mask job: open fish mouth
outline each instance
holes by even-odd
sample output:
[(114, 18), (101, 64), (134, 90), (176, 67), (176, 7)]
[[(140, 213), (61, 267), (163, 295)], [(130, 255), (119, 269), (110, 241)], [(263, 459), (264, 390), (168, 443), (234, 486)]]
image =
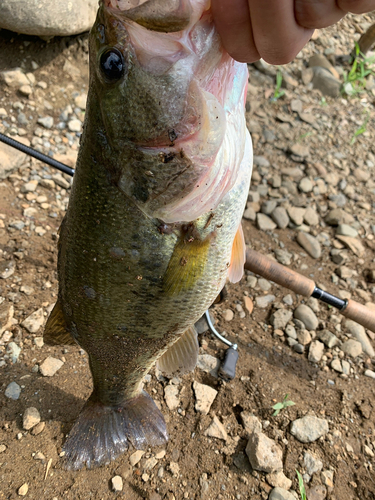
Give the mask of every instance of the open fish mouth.
[[(102, 105), (105, 123), (116, 125), (116, 130), (107, 125), (108, 134), (118, 149), (124, 146), (123, 136), (137, 147), (137, 159), (133, 158), (118, 180), (118, 185), (147, 216), (161, 219), (167, 223), (195, 220), (208, 211), (215, 210), (219, 202), (238, 180), (239, 170), (246, 170), (242, 160), (250, 169), (251, 157), (250, 139), (247, 135), (243, 106), (248, 76), (246, 66), (232, 60), (222, 47), (213, 23), (209, 0), (101, 0), (103, 13), (111, 30), (125, 30), (125, 46), (132, 54), (133, 69), (119, 93), (118, 108), (126, 101), (132, 102), (143, 84), (141, 94), (152, 101), (146, 107), (144, 98), (132, 110), (132, 114), (120, 114), (116, 120), (106, 114), (108, 109), (113, 109), (113, 101), (108, 100), (108, 106)], [(148, 79), (140, 79), (133, 88), (131, 79), (137, 71)], [(118, 134), (118, 128), (129, 133)], [(152, 93), (159, 88), (157, 96)], [(150, 115), (155, 125), (151, 126)]]

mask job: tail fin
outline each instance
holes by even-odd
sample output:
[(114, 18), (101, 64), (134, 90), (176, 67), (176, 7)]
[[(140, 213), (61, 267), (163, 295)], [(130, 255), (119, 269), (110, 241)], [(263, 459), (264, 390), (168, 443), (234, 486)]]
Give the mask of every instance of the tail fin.
[(128, 449), (130, 443), (137, 449), (142, 449), (148, 446), (157, 446), (166, 443), (168, 439), (165, 421), (163, 416), (149, 395), (144, 392), (138, 396), (127, 401), (121, 406), (115, 407), (105, 406), (100, 403), (89, 400), (84, 407), (73, 427), (63, 447), (65, 453), (63, 467), (68, 470), (78, 470), (86, 466), (92, 468), (107, 464), (119, 456)]

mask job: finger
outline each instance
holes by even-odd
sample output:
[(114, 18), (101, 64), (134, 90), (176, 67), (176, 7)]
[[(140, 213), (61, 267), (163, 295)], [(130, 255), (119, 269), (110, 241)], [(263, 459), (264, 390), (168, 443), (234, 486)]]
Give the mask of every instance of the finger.
[(212, 11), (215, 24), (220, 35), (225, 49), (235, 59), (241, 62), (252, 62), (261, 59), (254, 43), (249, 12), (248, 4), (247, 0), (212, 0)]
[(338, 0), (337, 2), (339, 7), (346, 12), (352, 12), (350, 13), (360, 14), (368, 12), (375, 10), (375, 0)]
[(308, 28), (323, 28), (334, 24), (341, 19), (345, 15), (347, 11), (342, 9), (337, 5), (336, 0), (295, 0), (295, 17), (298, 24), (303, 27)]
[(253, 36), (257, 50), (262, 58), (270, 64), (285, 64), (289, 62), (293, 59), (309, 40), (313, 32), (313, 29), (307, 29), (298, 25), (294, 15), (294, 0), (267, 0), (267, 8), (264, 7), (264, 0), (249, 0), (250, 14), (253, 32)]

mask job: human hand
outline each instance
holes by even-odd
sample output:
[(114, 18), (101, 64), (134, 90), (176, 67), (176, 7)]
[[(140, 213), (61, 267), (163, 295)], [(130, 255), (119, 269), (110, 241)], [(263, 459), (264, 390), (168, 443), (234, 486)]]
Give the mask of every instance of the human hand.
[(261, 58), (271, 64), (285, 64), (291, 61), (310, 39), (314, 29), (326, 27), (337, 22), (348, 12), (359, 14), (375, 10), (375, 0), (212, 0), (212, 10), (215, 24), (222, 39), (225, 48), (233, 58), (239, 61), (251, 63)]

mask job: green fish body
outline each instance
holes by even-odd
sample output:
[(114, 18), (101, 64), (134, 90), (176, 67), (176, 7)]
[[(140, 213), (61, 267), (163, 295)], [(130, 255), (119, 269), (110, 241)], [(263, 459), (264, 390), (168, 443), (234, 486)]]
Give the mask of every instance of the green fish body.
[(168, 438), (163, 416), (153, 401), (142, 389), (142, 379), (159, 359), (161, 369), (183, 372), (195, 366), (199, 346), (193, 326), (220, 292), (228, 276), (234, 243), (247, 197), (251, 173), (251, 144), (245, 125), (243, 110), (247, 79), (246, 66), (233, 61), (223, 50), (213, 25), (208, 2), (200, 0), (149, 0), (133, 7), (129, 0), (106, 0), (100, 7), (90, 38), (90, 85), (84, 130), (68, 209), (60, 230), (58, 267), (59, 299), (46, 325), (45, 342), (52, 344), (77, 342), (88, 354), (94, 389), (64, 445), (66, 469), (99, 466), (110, 462), (132, 445), (137, 448), (163, 444)]

